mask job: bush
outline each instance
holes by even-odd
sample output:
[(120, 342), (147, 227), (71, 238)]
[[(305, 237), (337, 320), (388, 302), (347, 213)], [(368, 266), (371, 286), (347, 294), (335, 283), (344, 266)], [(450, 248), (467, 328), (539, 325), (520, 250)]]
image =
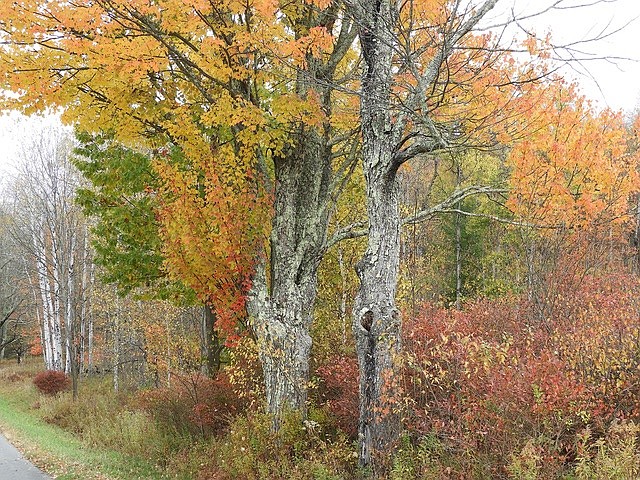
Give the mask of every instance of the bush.
[(632, 422), (624, 421), (620, 423), (613, 422), (605, 436), (592, 442), (592, 435), (589, 429), (578, 437), (578, 457), (575, 471), (577, 479), (582, 480), (594, 479), (627, 480), (640, 478), (640, 455), (637, 448), (637, 437), (640, 432), (640, 428)]
[(440, 479), (447, 479), (451, 478), (451, 470), (443, 467), (440, 461), (443, 451), (442, 446), (438, 438), (432, 435), (425, 436), (420, 439), (411, 439), (406, 433), (401, 437), (399, 447), (392, 460), (392, 466), (389, 473), (390, 480), (412, 480), (417, 478)]
[(235, 393), (228, 377), (224, 372), (220, 372), (215, 379), (210, 379), (198, 373), (187, 375), (173, 375), (173, 386), (144, 391), (138, 395), (138, 405), (154, 419), (158, 425), (171, 433), (183, 436), (210, 436), (221, 433), (235, 416), (246, 408), (246, 399), (239, 398)]
[(327, 439), (326, 416), (320, 411), (311, 408), (308, 421), (301, 422), (300, 416), (294, 413), (286, 416), (278, 432), (271, 431), (271, 419), (266, 415), (238, 416), (231, 425), (226, 436), (219, 439), (213, 450), (215, 464), (209, 466), (209, 475), (204, 477), (205, 471), (201, 472), (204, 478), (256, 480), (336, 480), (356, 477), (356, 460), (351, 444), (344, 436)]
[[(579, 454), (576, 439), (585, 426), (602, 436), (617, 419), (640, 421), (640, 280), (624, 275), (587, 277), (575, 291), (554, 293), (554, 310), (549, 318), (538, 321), (532, 313), (532, 306), (523, 299), (481, 300), (467, 306), (463, 312), (426, 305), (419, 317), (406, 319), (404, 331), (404, 370), (401, 376), (402, 399), (398, 406), (407, 430), (415, 440), (432, 434), (445, 441), (447, 454), (437, 459), (441, 466), (461, 473), (462, 478), (560, 478), (570, 472)], [(583, 462), (583, 468), (600, 468), (604, 461), (597, 458)], [(414, 467), (403, 461), (398, 464), (398, 472)]]
[(354, 357), (339, 356), (333, 359), (331, 364), (318, 367), (315, 372), (319, 379), (318, 393), (320, 404), (327, 408), (335, 420), (337, 426), (345, 433), (354, 439), (357, 435), (359, 406), (359, 377), (357, 361)]
[(40, 373), (35, 376), (33, 383), (40, 392), (46, 395), (56, 395), (63, 391), (70, 389), (71, 382), (70, 378), (63, 372), (49, 370)]

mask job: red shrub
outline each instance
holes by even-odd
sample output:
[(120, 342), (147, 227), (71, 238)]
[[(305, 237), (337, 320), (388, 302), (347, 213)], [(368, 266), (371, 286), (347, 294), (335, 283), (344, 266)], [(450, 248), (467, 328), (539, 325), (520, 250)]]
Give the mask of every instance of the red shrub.
[(401, 389), (405, 392), (401, 405), (406, 428), (418, 434), (436, 434), (459, 452), (472, 452), (492, 466), (491, 478), (505, 477), (505, 468), (514, 454), (518, 454), (528, 441), (535, 441), (545, 459), (544, 468), (558, 471), (575, 456), (576, 434), (587, 425), (603, 432), (614, 417), (640, 420), (640, 280), (623, 275), (586, 278), (577, 289), (554, 292), (552, 315), (542, 321), (536, 321), (527, 302), (516, 298), (497, 301), (479, 301), (458, 312), (427, 305), (419, 317), (406, 319), (404, 327), (404, 366)]
[(70, 378), (65, 373), (57, 371), (48, 370), (40, 373), (35, 376), (33, 382), (37, 389), (44, 394), (49, 395), (55, 395), (70, 388), (71, 382)]
[(182, 376), (174, 375), (172, 387), (168, 388), (160, 388), (141, 392), (138, 397), (141, 408), (148, 412), (159, 424), (179, 433), (193, 435), (210, 435), (218, 433), (223, 430), (236, 415), (247, 407), (247, 402), (236, 395), (228, 377), (224, 372), (220, 372), (214, 380), (199, 374), (186, 375)]
[(316, 372), (321, 381), (320, 388), (320, 400), (329, 410), (334, 417), (339, 428), (349, 435), (355, 436), (357, 432), (359, 409), (359, 399), (358, 395), (359, 379), (357, 360), (351, 357), (342, 356), (332, 359), (332, 364), (319, 367)]

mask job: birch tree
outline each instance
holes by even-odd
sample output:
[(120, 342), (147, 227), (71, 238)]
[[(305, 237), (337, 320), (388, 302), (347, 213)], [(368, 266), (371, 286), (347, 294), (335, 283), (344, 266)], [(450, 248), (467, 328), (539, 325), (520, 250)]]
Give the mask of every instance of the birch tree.
[(69, 132), (63, 129), (50, 128), (39, 132), (23, 147), (21, 171), (14, 182), (15, 220), (14, 237), (24, 252), (27, 272), (38, 305), (42, 328), (43, 349), (46, 369), (63, 370), (74, 377), (74, 384), (77, 388), (77, 343), (79, 332), (84, 329), (81, 315), (89, 287), (86, 275), (91, 259), (87, 238), (88, 233), (86, 223), (74, 201), (79, 176), (71, 164), (72, 142)]

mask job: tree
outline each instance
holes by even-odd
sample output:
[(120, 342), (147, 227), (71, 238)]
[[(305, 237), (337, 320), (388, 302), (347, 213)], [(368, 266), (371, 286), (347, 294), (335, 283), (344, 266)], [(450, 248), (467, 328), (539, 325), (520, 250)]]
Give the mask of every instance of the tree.
[(344, 121), (350, 116), (349, 99), (343, 99), (344, 111), (333, 116), (337, 83), (350, 80), (350, 69), (357, 60), (349, 51), (355, 35), (355, 26), (338, 4), (322, 0), (290, 2), (281, 6), (267, 0), (210, 2), (165, 0), (160, 2), (99, 0), (69, 3), (34, 0), (3, 5), (0, 9), (0, 27), (7, 43), (0, 54), (4, 88), (20, 94), (5, 99), (3, 106), (28, 112), (63, 106), (63, 118), (91, 131), (113, 131), (116, 138), (131, 145), (156, 149), (175, 145), (189, 162), (214, 162), (265, 183), (263, 187), (273, 205), (269, 238), (256, 264), (247, 304), (260, 345), (269, 410), (276, 419), (285, 408), (306, 409), (311, 314), (317, 288), (317, 267), (327, 246), (327, 225), (351, 160), (336, 152), (350, 136), (354, 124)]
[(22, 170), (14, 183), (13, 195), (16, 212), (13, 216), (13, 236), (23, 253), (32, 290), (39, 306), (38, 314), (41, 322), (43, 349), (46, 369), (62, 371), (72, 376), (76, 396), (79, 359), (84, 355), (80, 350), (80, 332), (86, 332), (86, 304), (89, 288), (87, 275), (91, 268), (91, 255), (89, 250), (87, 224), (79, 208), (74, 202), (75, 192), (80, 182), (79, 173), (71, 166), (72, 138), (69, 131), (61, 128), (50, 128), (40, 133), (24, 146)]
[[(450, 7), (434, 2), (418, 6), (410, 2), (403, 7), (393, 2), (347, 2), (358, 26), (360, 43), (364, 59), (360, 111), (363, 141), (363, 168), (366, 181), (367, 212), (369, 221), (367, 250), (357, 266), (360, 287), (353, 306), (353, 327), (360, 369), (359, 457), (361, 464), (376, 467), (375, 457), (394, 443), (399, 431), (399, 422), (390, 402), (395, 359), (400, 351), (401, 321), (395, 302), (398, 275), (401, 219), (398, 208), (398, 170), (403, 163), (418, 155), (432, 153), (450, 146), (447, 139), (464, 130), (453, 120), (436, 125), (437, 117), (429, 113), (440, 106), (439, 96), (447, 90), (438, 83), (450, 58), (463, 39), (497, 0), (492, 0), (483, 4), (479, 10), (470, 14), (457, 11), (458, 2)], [(419, 43), (416, 38), (419, 26), (424, 27), (424, 40), (428, 40), (428, 26), (441, 32), (433, 36), (436, 42)], [(393, 99), (399, 96), (393, 89), (406, 88), (401, 105), (394, 105)], [(405, 84), (396, 82), (396, 62), (400, 62), (399, 78), (408, 77)], [(439, 6), (447, 15), (440, 18)], [(467, 114), (465, 120), (472, 121), (473, 117)]]
[[(406, 163), (420, 156), (436, 157), (440, 152), (456, 152), (462, 149), (490, 149), (512, 144), (540, 125), (528, 114), (535, 99), (546, 96), (546, 86), (553, 82), (549, 60), (552, 43), (529, 35), (520, 46), (502, 46), (499, 35), (473, 34), (480, 22), (498, 4), (497, 0), (474, 2), (447, 1), (403, 2), (348, 0), (346, 4), (357, 26), (364, 65), (361, 80), (360, 115), (363, 144), (363, 161), (369, 222), (367, 250), (357, 266), (360, 288), (354, 303), (353, 326), (360, 368), (360, 395), (359, 456), (362, 465), (371, 465), (376, 475), (382, 475), (376, 453), (386, 452), (395, 442), (399, 429), (398, 417), (392, 408), (396, 360), (400, 349), (401, 321), (395, 302), (398, 274), (401, 225), (430, 217), (436, 211), (455, 211), (462, 200), (469, 195), (505, 191), (505, 185), (476, 185), (455, 189), (449, 198), (414, 215), (408, 220), (401, 220), (398, 205), (398, 171)], [(512, 48), (531, 55), (525, 62), (517, 62), (508, 52)], [(561, 2), (555, 2), (551, 8), (559, 7)]]
[(216, 317), (217, 331), (232, 341), (242, 324), (246, 325), (245, 300), (250, 287), (253, 268), (268, 221), (268, 208), (258, 183), (248, 175), (238, 172), (238, 168), (231, 170), (217, 163), (190, 161), (186, 169), (184, 161), (177, 160), (173, 165), (166, 164), (158, 168), (161, 184), (165, 186), (159, 189), (159, 208), (155, 211), (160, 223), (159, 235), (162, 240), (162, 250), (165, 257), (165, 265), (170, 275), (192, 288), (202, 303), (210, 306)]
[(534, 308), (535, 320), (541, 322), (551, 318), (556, 298), (553, 291), (573, 287), (577, 289), (586, 274), (593, 271), (606, 260), (607, 249), (602, 247), (620, 235), (631, 214), (629, 201), (640, 186), (637, 170), (638, 153), (630, 148), (636, 136), (626, 127), (621, 114), (606, 110), (596, 113), (586, 100), (577, 95), (573, 87), (558, 83), (548, 89), (547, 94), (530, 111), (538, 120), (538, 127), (524, 140), (515, 144), (508, 158), (512, 171), (511, 180), (513, 192), (507, 203), (517, 219), (524, 223), (547, 227), (542, 229), (526, 228), (521, 231), (524, 256), (527, 268), (527, 289)]
[(202, 365), (200, 329), (201, 321), (201, 309), (191, 306), (177, 306), (173, 301), (154, 299), (142, 300), (134, 295), (120, 295), (116, 286), (102, 283), (99, 272), (90, 309), (95, 321), (95, 335), (100, 340), (96, 348), (100, 360), (95, 365), (96, 372), (111, 372), (114, 390), (131, 388), (170, 386), (175, 375), (199, 373)]
[(153, 294), (161, 298), (190, 295), (183, 287), (168, 280), (162, 266), (164, 258), (161, 251), (162, 243), (158, 234), (159, 224), (155, 214), (159, 204), (152, 193), (160, 185), (154, 173), (149, 155), (129, 149), (115, 141), (107, 135), (93, 136), (86, 133), (77, 133), (78, 146), (74, 149), (73, 164), (90, 184), (78, 189), (77, 200), (86, 215), (95, 219), (91, 229), (96, 262), (103, 269), (105, 282), (115, 284), (122, 295), (138, 290), (142, 297), (153, 287)]
[[(154, 172), (151, 155), (128, 148), (117, 142), (109, 135), (93, 135), (77, 132), (76, 136), (79, 143), (72, 161), (91, 185), (78, 190), (77, 200), (82, 207), (85, 215), (92, 218), (92, 245), (95, 250), (96, 262), (101, 268), (104, 282), (116, 284), (120, 296), (130, 294), (143, 299), (168, 299), (179, 305), (189, 305), (197, 303), (195, 293), (181, 282), (171, 280), (164, 266), (166, 258), (163, 240), (160, 234), (161, 225), (160, 214), (161, 203), (157, 193), (163, 184), (161, 179)], [(202, 367), (211, 376), (219, 369), (222, 346), (216, 327), (215, 310), (209, 305), (204, 305), (202, 314), (201, 331)]]
[(26, 301), (21, 273), (21, 268), (19, 256), (16, 251), (15, 244), (11, 238), (9, 229), (11, 221), (10, 215), (6, 212), (4, 208), (0, 208), (0, 360), (4, 359), (8, 348), (22, 341), (21, 322), (18, 318), (22, 312), (20, 311)]

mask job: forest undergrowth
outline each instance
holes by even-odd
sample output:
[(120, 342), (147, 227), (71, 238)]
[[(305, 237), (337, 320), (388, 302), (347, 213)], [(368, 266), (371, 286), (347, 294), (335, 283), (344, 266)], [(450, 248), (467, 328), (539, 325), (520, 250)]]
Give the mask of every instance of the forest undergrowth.
[[(388, 395), (388, 403), (403, 420), (404, 431), (395, 456), (386, 459), (390, 479), (636, 479), (640, 474), (640, 454), (637, 447), (640, 394), (640, 280), (626, 274), (585, 279), (572, 295), (557, 294), (548, 318), (536, 318), (526, 300), (518, 297), (474, 301), (460, 311), (425, 304), (419, 315), (405, 322), (402, 374)], [(78, 400), (73, 400), (70, 390), (50, 396), (39, 392), (32, 381), (41, 368), (38, 357), (20, 365), (4, 360), (0, 370), (0, 425), (33, 455), (44, 455), (44, 467), (55, 472), (68, 472), (58, 478), (280, 479), (345, 479), (366, 477), (367, 472), (358, 470), (355, 442), (358, 409), (356, 360), (347, 353), (316, 364), (308, 418), (304, 421), (291, 414), (276, 434), (271, 431), (269, 418), (261, 412), (259, 399), (259, 370), (250, 349), (240, 343), (231, 363), (212, 379), (199, 373), (174, 375), (170, 386), (122, 389), (116, 394), (109, 375), (82, 378)], [(104, 476), (88, 476), (91, 470)]]

